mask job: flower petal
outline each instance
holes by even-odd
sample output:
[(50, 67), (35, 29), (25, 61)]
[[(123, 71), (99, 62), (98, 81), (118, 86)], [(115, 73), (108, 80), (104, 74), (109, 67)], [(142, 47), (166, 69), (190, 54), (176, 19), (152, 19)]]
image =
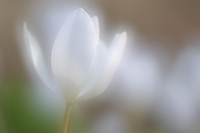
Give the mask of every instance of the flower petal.
[(37, 73), (40, 78), (48, 88), (52, 91), (57, 94), (59, 94), (59, 91), (54, 80), (51, 77), (47, 70), (47, 68), (45, 64), (42, 52), (40, 47), (38, 43), (32, 34), (28, 31), (26, 23), (24, 23), (24, 35), (25, 41), (27, 45), (31, 58), (32, 61), (35, 69)]
[(99, 39), (99, 35), (100, 31), (99, 30), (99, 20), (97, 16), (93, 16), (95, 17), (92, 17), (92, 19), (95, 29), (96, 33), (97, 37), (96, 35), (96, 41), (98, 45)]
[(63, 90), (66, 98), (71, 100), (75, 98), (78, 94), (78, 93), (83, 87), (85, 79), (86, 80), (89, 73), (94, 62), (95, 55), (96, 51), (96, 44), (95, 40), (96, 36), (94, 26), (92, 21), (89, 15), (82, 9), (78, 9), (70, 15), (70, 16), (66, 21), (62, 27), (56, 38), (52, 51), (51, 63), (53, 72), (58, 81), (60, 86)]
[(100, 42), (98, 46), (97, 47), (97, 51), (95, 59), (95, 62), (89, 77), (90, 78), (87, 83), (87, 86), (83, 89), (81, 91), (78, 96), (78, 98), (82, 97), (83, 96), (92, 89), (93, 89), (94, 84), (97, 82), (98, 78), (98, 77), (102, 71), (103, 68), (105, 64), (106, 60), (108, 56), (108, 50), (106, 46), (103, 42)]
[(108, 52), (109, 52), (109, 55), (103, 58), (107, 60), (102, 63), (103, 65), (99, 67), (99, 71), (97, 71), (96, 76), (94, 81), (92, 81), (92, 85), (86, 86), (91, 89), (88, 91), (89, 92), (84, 94), (87, 95), (83, 97), (90, 98), (91, 98), (99, 95), (104, 92), (105, 88), (106, 89), (110, 82), (119, 63), (125, 46), (127, 37), (126, 32), (121, 33), (123, 34), (117, 34), (114, 39), (112, 44)]

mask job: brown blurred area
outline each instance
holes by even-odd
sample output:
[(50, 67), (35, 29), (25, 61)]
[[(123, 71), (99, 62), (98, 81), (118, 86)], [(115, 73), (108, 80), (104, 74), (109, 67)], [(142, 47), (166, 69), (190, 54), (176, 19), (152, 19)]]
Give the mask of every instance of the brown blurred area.
[[(128, 26), (138, 31), (144, 36), (151, 38), (169, 42), (164, 47), (169, 50), (172, 54), (176, 54), (176, 53), (183, 45), (182, 41), (188, 36), (199, 31), (200, 29), (200, 1), (198, 0), (134, 0), (85, 0), (86, 3), (91, 3), (98, 7), (102, 10), (105, 20), (106, 27), (110, 28), (116, 25), (123, 24)], [(26, 77), (25, 67), (22, 62), (20, 55), (20, 51), (17, 44), (16, 32), (15, 23), (21, 13), (25, 12), (29, 4), (34, 1), (24, 0), (0, 0), (0, 54), (1, 52), (4, 74), (7, 75), (15, 75), (19, 76)], [(68, 0), (56, 0), (67, 4)]]

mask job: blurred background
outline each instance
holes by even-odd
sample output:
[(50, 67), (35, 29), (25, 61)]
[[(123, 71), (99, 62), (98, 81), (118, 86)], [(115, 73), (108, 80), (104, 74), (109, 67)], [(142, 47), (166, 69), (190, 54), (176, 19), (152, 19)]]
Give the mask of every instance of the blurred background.
[(73, 112), (70, 124), (70, 133), (132, 133), (178, 133), (196, 133), (200, 132), (200, 39), (200, 1), (195, 0), (107, 0), (25, 0), (0, 0), (0, 103), (0, 133), (57, 133), (62, 122), (63, 112), (63, 103), (42, 84), (33, 68), (31, 67), (29, 59), (26, 57), (22, 33), (23, 22), (26, 21), (32, 32), (40, 43), (46, 58), (50, 57), (51, 49), (55, 38), (61, 26), (71, 12), (77, 8), (82, 7), (92, 16), (97, 15), (100, 21), (100, 36), (108, 45), (115, 33), (127, 30), (128, 34), (128, 43), (121, 62), (115, 75), (107, 90), (99, 97), (93, 100), (79, 103), (73, 108)]

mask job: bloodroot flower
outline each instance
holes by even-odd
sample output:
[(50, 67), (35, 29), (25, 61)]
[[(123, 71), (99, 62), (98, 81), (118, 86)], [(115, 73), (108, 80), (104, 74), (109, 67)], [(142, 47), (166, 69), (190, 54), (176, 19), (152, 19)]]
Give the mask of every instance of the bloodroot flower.
[(26, 43), (29, 47), (34, 66), (41, 80), (53, 91), (58, 94), (59, 91), (54, 88), (59, 88), (67, 104), (67, 109), (66, 118), (64, 122), (63, 133), (67, 132), (67, 127), (70, 114), (72, 106), (75, 102), (82, 99), (86, 99), (95, 97), (101, 94), (107, 87), (118, 65), (124, 49), (126, 42), (127, 37), (126, 32), (121, 33), (116, 35), (110, 47), (109, 48), (100, 41), (99, 36), (99, 24), (97, 16), (91, 18), (88, 13), (81, 8), (73, 12), (66, 21), (63, 25), (58, 34), (53, 45), (51, 57), (51, 64), (53, 79), (47, 71), (45, 63), (43, 59), (43, 54), (38, 43), (28, 30), (26, 24), (24, 24), (24, 34)]

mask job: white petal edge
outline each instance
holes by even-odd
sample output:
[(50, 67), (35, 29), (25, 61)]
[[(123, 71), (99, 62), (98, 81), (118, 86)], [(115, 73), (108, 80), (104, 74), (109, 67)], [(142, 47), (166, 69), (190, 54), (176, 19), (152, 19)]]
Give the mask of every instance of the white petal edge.
[(89, 79), (85, 88), (83, 89), (82, 89), (77, 98), (80, 98), (90, 91), (92, 89), (93, 89), (94, 84), (97, 82), (98, 78), (98, 77), (100, 74), (105, 64), (106, 60), (108, 56), (108, 49), (106, 45), (101, 41), (100, 41), (99, 45), (97, 47), (97, 53), (95, 58), (95, 62), (92, 70), (90, 74)]
[(109, 84), (120, 62), (125, 46), (127, 39), (127, 34), (128, 33), (124, 32), (120, 34), (118, 34), (115, 36), (111, 45), (108, 52), (110, 52), (107, 54), (109, 54), (107, 58), (108, 58), (106, 62), (100, 71), (97, 79), (91, 88), (89, 92), (82, 96), (82, 98), (80, 97), (82, 99), (87, 99), (92, 98), (98, 96), (104, 92)]
[(83, 87), (85, 82), (94, 62), (96, 51), (97, 42), (96, 41), (96, 32), (91, 17), (87, 14), (88, 13), (81, 8), (73, 12), (66, 21), (59, 32), (53, 45), (51, 61), (52, 67), (53, 72), (58, 81), (60, 86), (64, 92), (63, 92), (66, 98), (75, 100), (74, 99), (78, 94)]
[(45, 64), (42, 52), (40, 47), (38, 43), (34, 37), (29, 31), (27, 28), (27, 25), (24, 21), (24, 25), (23, 29), (25, 42), (27, 46), (28, 52), (29, 54), (30, 52), (31, 59), (36, 72), (39, 77), (44, 84), (54, 93), (58, 95), (60, 95), (59, 91), (55, 82), (50, 76), (50, 75), (47, 70), (46, 64)]
[(94, 96), (98, 96), (103, 93), (109, 84), (112, 79), (113, 76), (119, 64), (122, 57), (122, 55), (124, 51), (127, 40), (127, 33), (125, 32), (122, 33), (117, 35), (116, 36), (113, 41), (111, 46), (110, 47), (108, 60), (106, 66), (105, 66), (103, 71), (99, 78), (99, 82), (96, 84), (95, 85), (96, 90)]
[(96, 41), (98, 45), (99, 39), (100, 30), (99, 25), (99, 20), (97, 16), (94, 16), (93, 18), (92, 16), (92, 20), (95, 28), (96, 34)]

